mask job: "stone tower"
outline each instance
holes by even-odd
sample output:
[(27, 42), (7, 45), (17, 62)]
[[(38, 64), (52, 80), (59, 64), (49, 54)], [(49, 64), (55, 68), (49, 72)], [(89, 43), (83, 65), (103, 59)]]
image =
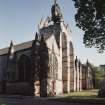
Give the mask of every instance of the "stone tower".
[[(39, 25), (39, 34), (41, 38), (43, 36), (45, 41), (48, 48), (49, 60), (49, 65), (48, 82), (48, 88), (47, 93), (50, 94), (55, 95), (65, 93), (67, 93), (71, 91), (69, 90), (74, 91), (74, 78), (75, 80), (74, 73), (74, 51), (72, 42), (71, 38), (71, 34), (72, 34), (69, 28), (69, 26), (64, 23), (63, 16), (59, 5), (56, 0), (52, 6), (51, 11), (51, 17), (47, 17), (47, 19), (45, 20), (41, 20), (40, 24)], [(57, 63), (52, 63), (55, 62)], [(54, 76), (55, 75), (57, 76)]]

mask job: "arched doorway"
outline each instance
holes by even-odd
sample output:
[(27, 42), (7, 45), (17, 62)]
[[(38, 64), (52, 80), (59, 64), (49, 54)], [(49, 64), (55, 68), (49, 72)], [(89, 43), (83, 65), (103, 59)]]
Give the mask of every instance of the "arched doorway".
[(65, 33), (63, 33), (62, 36), (62, 72), (63, 86), (63, 93), (67, 93), (68, 89), (67, 90), (68, 86), (68, 72), (67, 59), (67, 39)]
[(22, 82), (29, 82), (31, 79), (31, 61), (29, 57), (23, 54), (23, 55), (20, 56), (18, 60), (18, 71), (19, 73), (18, 72), (19, 81)]

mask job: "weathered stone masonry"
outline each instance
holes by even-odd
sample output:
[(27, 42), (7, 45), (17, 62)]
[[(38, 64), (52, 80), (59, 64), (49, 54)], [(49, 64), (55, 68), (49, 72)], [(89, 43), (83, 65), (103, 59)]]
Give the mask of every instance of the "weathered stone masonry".
[(13, 42), (10, 43), (10, 47), (5, 48), (0, 50), (0, 94), (5, 94), (26, 95), (31, 95), (44, 97), (49, 96), (53, 96), (65, 93), (68, 93), (72, 91), (80, 91), (84, 89), (91, 89), (92, 87), (92, 77), (91, 70), (88, 65), (88, 62), (87, 64), (83, 64), (77, 59), (79, 58), (73, 58), (75, 57), (72, 39), (71, 36), (72, 34), (68, 26), (64, 22), (64, 21), (59, 5), (55, 2), (52, 7), (51, 10), (52, 16), (47, 18), (46, 20), (41, 20), (40, 24), (39, 25), (39, 30), (36, 34), (34, 40), (17, 45), (16, 44), (15, 46)]

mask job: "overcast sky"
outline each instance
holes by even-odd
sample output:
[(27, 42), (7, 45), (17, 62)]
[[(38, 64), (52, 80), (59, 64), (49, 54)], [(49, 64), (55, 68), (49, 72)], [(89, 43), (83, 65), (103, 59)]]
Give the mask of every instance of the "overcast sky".
[[(9, 46), (11, 40), (14, 40), (15, 45), (16, 44), (32, 40), (33, 38), (34, 40), (35, 32), (36, 32), (38, 28), (38, 23), (40, 22), (42, 15), (45, 19), (47, 16), (51, 16), (51, 7), (53, 3), (53, 0), (0, 0), (0, 49), (5, 47)], [(96, 65), (105, 64), (105, 52), (102, 54), (98, 54), (97, 49), (91, 48), (92, 49), (87, 48), (86, 49), (83, 43), (83, 33), (80, 29), (76, 27), (75, 22), (74, 16), (76, 12), (72, 0), (58, 0), (58, 2), (61, 8), (65, 22), (66, 23), (68, 23), (71, 29), (72, 33), (72, 37), (74, 46), (75, 56), (77, 55), (81, 60), (83, 62), (84, 62), (88, 59), (91, 63)]]

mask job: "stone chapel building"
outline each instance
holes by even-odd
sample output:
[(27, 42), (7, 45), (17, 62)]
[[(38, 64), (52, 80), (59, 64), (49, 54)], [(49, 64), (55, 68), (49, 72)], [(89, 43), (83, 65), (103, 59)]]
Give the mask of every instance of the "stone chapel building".
[(52, 6), (51, 11), (51, 17), (47, 17), (46, 21), (42, 19), (39, 25), (39, 30), (36, 34), (34, 40), (20, 44), (16, 45), (11, 41), (10, 47), (5, 48), (0, 50), (0, 94), (5, 94), (26, 95), (30, 95), (46, 97), (47, 96), (53, 96), (65, 93), (68, 93), (72, 91), (80, 91), (83, 89), (91, 89), (92, 87), (92, 76), (91, 69), (89, 69), (88, 64), (82, 64), (78, 59), (78, 58), (74, 59), (74, 50), (72, 40), (72, 35), (71, 31), (69, 27), (64, 21), (59, 5), (55, 2)]

